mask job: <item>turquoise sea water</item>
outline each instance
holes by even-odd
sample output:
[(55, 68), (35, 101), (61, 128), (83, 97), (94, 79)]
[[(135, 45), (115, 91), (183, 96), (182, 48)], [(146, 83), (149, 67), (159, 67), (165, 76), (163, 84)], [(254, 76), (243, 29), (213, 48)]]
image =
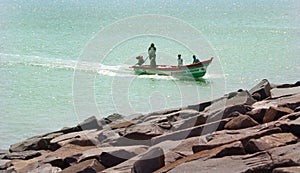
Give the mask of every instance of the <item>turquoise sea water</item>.
[[(300, 3), (295, 0), (263, 1), (221, 0), (213, 2), (196, 0), (184, 2), (178, 0), (161, 2), (157, 0), (147, 1), (122, 1), (70, 0), (66, 1), (54, 0), (35, 1), (31, 0), (1, 0), (0, 5), (0, 108), (1, 112), (0, 127), (0, 148), (7, 148), (11, 144), (32, 136), (59, 129), (65, 126), (72, 126), (94, 114), (98, 119), (116, 112), (125, 115), (136, 113), (144, 113), (167, 108), (182, 106), (218, 97), (227, 92), (234, 91), (241, 88), (248, 89), (263, 78), (267, 78), (273, 83), (293, 83), (299, 80), (300, 68), (299, 47), (300, 39), (299, 35), (300, 29)], [(185, 80), (181, 81), (170, 77), (152, 76), (135, 76), (129, 66), (135, 62), (134, 56), (144, 54), (152, 41), (158, 47), (157, 58), (158, 63), (176, 64), (177, 53), (182, 53), (185, 64), (190, 63), (192, 54), (196, 54), (203, 60), (207, 59), (204, 48), (198, 52), (192, 52), (175, 40), (145, 34), (124, 41), (112, 48), (109, 54), (99, 62), (82, 62), (82, 55), (86, 52), (90, 53), (88, 47), (93, 43), (93, 39), (106, 28), (129, 17), (148, 15), (150, 14), (170, 16), (190, 25), (202, 33), (203, 38), (210, 44), (217, 56), (209, 68), (208, 74), (200, 81)], [(107, 36), (113, 40), (120, 34), (135, 31), (124, 28)], [(179, 37), (191, 34), (180, 30), (180, 26), (175, 26), (174, 30)], [(92, 84), (92, 87), (73, 87), (79, 79), (82, 84)], [(92, 75), (93, 82), (78, 78), (81, 74), (85, 76)], [(90, 50), (93, 55), (102, 54), (96, 50)], [(85, 97), (90, 93), (93, 88), (91, 97)], [(100, 50), (102, 45), (96, 45)], [(158, 28), (148, 28), (154, 30)]]

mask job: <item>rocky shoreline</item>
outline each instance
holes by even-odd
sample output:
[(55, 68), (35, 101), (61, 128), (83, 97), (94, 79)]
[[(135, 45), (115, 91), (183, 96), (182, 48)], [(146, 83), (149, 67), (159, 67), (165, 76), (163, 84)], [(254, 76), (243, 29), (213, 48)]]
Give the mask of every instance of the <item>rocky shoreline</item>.
[(240, 90), (225, 95), (221, 98), (181, 108), (177, 108), (155, 112), (145, 115), (140, 114), (125, 116), (115, 114), (99, 120), (94, 117), (89, 118), (75, 127), (65, 128), (61, 130), (38, 136), (33, 137), (19, 143), (11, 145), (9, 151), (0, 150), (0, 172), (16, 172), (49, 173), (60, 172), (64, 173), (85, 172), (133, 172), (137, 173), (160, 172), (243, 172), (252, 173), (256, 172), (287, 173), (300, 172), (300, 81), (290, 84), (275, 85), (264, 79), (250, 90)]

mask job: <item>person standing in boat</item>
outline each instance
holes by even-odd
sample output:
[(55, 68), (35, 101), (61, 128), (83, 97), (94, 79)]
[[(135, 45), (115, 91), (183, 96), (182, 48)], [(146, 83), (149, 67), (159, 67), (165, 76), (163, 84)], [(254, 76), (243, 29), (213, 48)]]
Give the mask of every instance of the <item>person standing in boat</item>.
[(200, 60), (198, 58), (197, 59), (195, 55), (193, 55), (193, 64), (196, 63), (200, 62)]
[(177, 58), (178, 63), (178, 67), (183, 65), (183, 59), (181, 58), (181, 54), (178, 54), (178, 60)]
[(152, 68), (156, 68), (156, 48), (154, 44), (155, 43), (151, 43), (150, 47), (148, 49), (148, 53), (150, 61), (150, 67)]

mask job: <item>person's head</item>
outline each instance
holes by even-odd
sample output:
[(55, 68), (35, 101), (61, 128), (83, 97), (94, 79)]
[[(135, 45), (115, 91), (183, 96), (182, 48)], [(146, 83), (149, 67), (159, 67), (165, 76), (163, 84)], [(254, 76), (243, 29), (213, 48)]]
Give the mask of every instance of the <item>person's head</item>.
[(139, 59), (137, 60), (142, 59), (143, 59), (143, 56), (139, 55), (141, 56), (137, 56), (136, 59)]
[(196, 59), (196, 57), (197, 56), (193, 55), (193, 59)]
[(178, 59), (182, 58), (181, 57), (181, 54), (178, 54)]
[(154, 43), (150, 43), (152, 44), (149, 46), (154, 47)]

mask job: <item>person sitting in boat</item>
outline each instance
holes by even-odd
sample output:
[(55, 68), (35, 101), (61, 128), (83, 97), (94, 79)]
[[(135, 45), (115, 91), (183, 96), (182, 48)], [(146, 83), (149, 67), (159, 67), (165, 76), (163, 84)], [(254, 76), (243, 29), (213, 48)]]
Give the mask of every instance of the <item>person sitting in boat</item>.
[(141, 56), (139, 56), (135, 58), (139, 61), (137, 62), (139, 63), (135, 64), (141, 66), (145, 61), (144, 62), (143, 56), (139, 55)]
[(183, 59), (181, 58), (181, 54), (178, 54), (178, 60), (177, 58), (178, 64), (178, 66), (182, 66), (183, 64)]
[(148, 53), (150, 61), (150, 67), (152, 68), (156, 68), (156, 48), (154, 44), (155, 43), (151, 43), (150, 47), (148, 49)]
[(198, 58), (197, 59), (195, 55), (193, 55), (193, 64), (196, 63), (200, 62), (200, 60)]

